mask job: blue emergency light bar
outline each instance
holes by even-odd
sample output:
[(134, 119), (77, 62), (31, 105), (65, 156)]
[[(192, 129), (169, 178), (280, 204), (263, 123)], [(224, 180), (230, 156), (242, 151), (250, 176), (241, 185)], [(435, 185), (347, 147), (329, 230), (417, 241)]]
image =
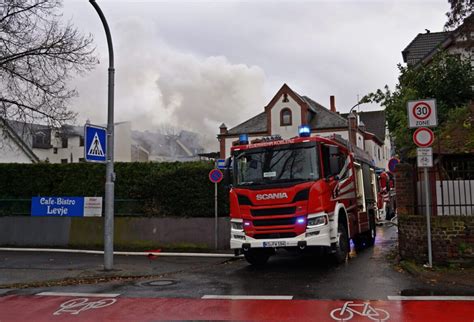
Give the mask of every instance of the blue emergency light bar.
[(298, 132), (300, 137), (309, 137), (311, 133), (311, 130), (309, 126), (307, 125), (302, 125), (298, 127)]
[(249, 142), (248, 134), (240, 134), (239, 139), (239, 144), (248, 144)]

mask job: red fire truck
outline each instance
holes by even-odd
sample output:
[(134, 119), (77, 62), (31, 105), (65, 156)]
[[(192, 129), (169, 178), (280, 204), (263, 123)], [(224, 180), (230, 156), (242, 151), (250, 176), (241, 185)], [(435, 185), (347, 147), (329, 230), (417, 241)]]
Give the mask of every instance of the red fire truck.
[(309, 130), (302, 128), (299, 137), (283, 140), (279, 138), (269, 138), (249, 143), (247, 136), (241, 136), (239, 145), (232, 146), (231, 156), (227, 161), (226, 175), (231, 177), (230, 202), (231, 232), (230, 246), (237, 253), (243, 253), (249, 264), (260, 265), (265, 264), (278, 248), (301, 250), (322, 249), (330, 253), (337, 263), (342, 263), (348, 258), (351, 238), (357, 248), (373, 244), (375, 239), (375, 203), (376, 179), (374, 170), (359, 148), (352, 154), (346, 147), (345, 141), (320, 137), (309, 137)]
[(395, 187), (393, 174), (389, 172), (381, 172), (378, 176), (378, 193), (377, 195), (378, 221), (382, 223), (391, 220), (395, 216), (396, 210)]

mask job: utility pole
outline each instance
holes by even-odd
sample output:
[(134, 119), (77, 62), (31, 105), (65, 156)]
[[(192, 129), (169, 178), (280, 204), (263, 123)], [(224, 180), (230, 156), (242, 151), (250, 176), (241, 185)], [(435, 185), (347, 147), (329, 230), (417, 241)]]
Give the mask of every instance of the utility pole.
[(89, 1), (98, 14), (105, 30), (107, 40), (109, 56), (108, 81), (108, 108), (107, 131), (107, 151), (106, 172), (105, 195), (105, 207), (104, 230), (104, 270), (112, 270), (113, 268), (114, 214), (114, 183), (115, 179), (114, 166), (114, 155), (113, 151), (114, 147), (114, 76), (115, 72), (114, 65), (114, 56), (112, 39), (109, 27), (104, 14), (95, 0), (89, 0)]

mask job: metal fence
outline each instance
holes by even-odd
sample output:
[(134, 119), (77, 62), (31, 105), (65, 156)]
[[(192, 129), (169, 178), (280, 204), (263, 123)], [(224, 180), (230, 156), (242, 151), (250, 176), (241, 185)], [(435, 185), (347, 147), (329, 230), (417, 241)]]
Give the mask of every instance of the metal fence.
[[(458, 157), (438, 157), (436, 166), (430, 169), (429, 175), (430, 181), (429, 188), (431, 213), (434, 215), (444, 216), (448, 215), (459, 216), (470, 216), (474, 215), (474, 156), (468, 156)], [(422, 176), (420, 171), (417, 171), (417, 210), (419, 214), (425, 214), (425, 194)]]
[[(31, 216), (31, 199), (0, 199), (0, 216)], [(144, 204), (145, 204), (143, 200), (129, 199), (116, 199), (115, 201), (114, 212), (116, 216), (145, 216)]]

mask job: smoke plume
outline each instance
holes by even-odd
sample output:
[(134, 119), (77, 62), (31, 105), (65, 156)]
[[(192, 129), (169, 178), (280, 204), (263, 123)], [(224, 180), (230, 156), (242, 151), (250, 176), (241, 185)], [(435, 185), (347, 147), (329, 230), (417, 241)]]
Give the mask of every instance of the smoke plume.
[[(115, 79), (115, 121), (132, 121), (132, 129), (155, 131), (164, 124), (169, 124), (180, 129), (199, 133), (203, 138), (202, 145), (209, 151), (216, 151), (218, 147), (216, 136), (220, 124), (224, 122), (231, 127), (262, 111), (264, 106), (263, 89), (265, 75), (260, 67), (232, 63), (224, 56), (202, 57), (194, 53), (183, 52), (171, 46), (162, 38), (153, 22), (128, 17), (114, 26), (114, 37), (116, 74)], [(94, 124), (106, 121), (108, 57), (106, 48), (98, 48), (102, 55), (100, 66), (85, 78), (75, 81), (80, 96), (74, 101), (73, 108), (80, 113), (79, 121), (91, 120)]]

